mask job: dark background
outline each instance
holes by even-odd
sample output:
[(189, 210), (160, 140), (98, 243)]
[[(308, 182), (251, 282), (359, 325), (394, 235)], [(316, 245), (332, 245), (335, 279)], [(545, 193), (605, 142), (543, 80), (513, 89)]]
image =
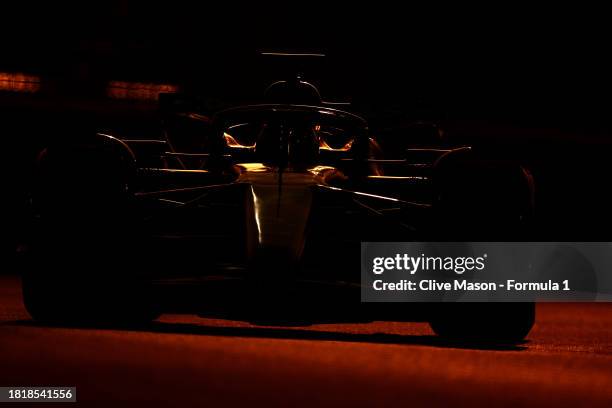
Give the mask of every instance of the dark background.
[(321, 51), (329, 55), (328, 61), (314, 75), (329, 97), (348, 98), (365, 105), (396, 104), (442, 110), (452, 115), (547, 121), (568, 120), (567, 115), (597, 118), (609, 110), (610, 77), (609, 48), (610, 29), (602, 10), (521, 7), (495, 8), (480, 6), (436, 9), (381, 1), (359, 5), (348, 2), (195, 2), (182, 0), (156, 3), (123, 0), (119, 1), (94, 1), (78, 4), (25, 3), (17, 6), (4, 5), (1, 41), (3, 56), (0, 66), (3, 70), (35, 73), (45, 77), (48, 89), (62, 94), (86, 94), (93, 97), (103, 93), (107, 79), (173, 83), (211, 95), (234, 99), (254, 97), (263, 85), (255, 81), (273, 76), (253, 61), (256, 51), (264, 49), (289, 49)]
[(0, 32), (0, 72), (19, 72), (40, 77), (40, 91), (32, 94), (0, 91), (0, 126), (7, 167), (9, 211), (5, 212), (10, 237), (18, 237), (22, 230), (19, 217), (23, 212), (32, 160), (41, 147), (68, 134), (100, 129), (132, 137), (158, 137), (157, 101), (112, 99), (107, 96), (108, 81), (118, 81), (175, 85), (184, 91), (203, 95), (213, 106), (256, 101), (269, 81), (283, 77), (284, 72), (258, 58), (258, 50), (318, 51), (328, 55), (324, 62), (304, 68), (306, 77), (319, 85), (326, 100), (352, 102), (352, 108), (370, 119), (373, 133), (383, 138), (402, 138), (400, 127), (414, 119), (439, 120), (452, 142), (474, 142), (528, 165), (537, 180), (538, 237), (548, 240), (609, 240), (611, 201), (608, 197), (611, 92), (610, 29), (604, 10), (524, 5), (500, 6), (420, 7), (407, 3), (377, 1), (370, 3), (318, 1), (274, 3), (252, 2), (148, 2), (123, 0), (81, 2), (77, 4), (55, 2), (2, 4)]

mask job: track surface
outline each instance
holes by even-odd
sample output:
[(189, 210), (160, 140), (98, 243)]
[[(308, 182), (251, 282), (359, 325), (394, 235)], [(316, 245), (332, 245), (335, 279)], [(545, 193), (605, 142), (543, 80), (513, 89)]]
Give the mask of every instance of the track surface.
[(179, 315), (166, 315), (149, 328), (140, 330), (89, 329), (41, 327), (30, 322), (22, 304), (18, 278), (0, 276), (0, 385), (75, 385), (80, 406), (212, 406), (225, 405), (248, 406), (433, 406), (612, 406), (612, 304), (538, 304), (537, 323), (527, 342), (518, 346), (491, 350), (457, 346), (440, 342), (425, 324), (388, 323), (316, 325), (304, 328), (284, 328), (253, 326), (249, 324)]

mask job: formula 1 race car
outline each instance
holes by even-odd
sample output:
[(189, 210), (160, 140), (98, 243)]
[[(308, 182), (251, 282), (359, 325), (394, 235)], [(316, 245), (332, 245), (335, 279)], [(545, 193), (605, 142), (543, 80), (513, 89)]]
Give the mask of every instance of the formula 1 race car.
[(518, 341), (525, 337), (534, 323), (534, 303), (417, 303), (361, 303), (360, 298), (360, 241), (423, 241), (512, 240), (520, 237), (533, 213), (533, 183), (530, 174), (518, 164), (485, 156), (472, 146), (446, 146), (434, 130), (430, 147), (422, 136), (416, 146), (408, 139), (403, 150), (385, 153), (370, 133), (365, 118), (324, 104), (317, 88), (299, 78), (270, 85), (261, 104), (234, 107), (209, 114), (186, 109), (164, 117), (164, 137), (158, 140), (124, 139), (101, 133), (63, 139), (45, 149), (38, 158), (36, 182), (31, 196), (35, 223), (23, 270), (23, 299), (32, 318), (41, 321), (80, 323), (144, 323), (166, 312), (187, 312), (258, 322), (370, 321), (374, 320), (427, 321), (440, 336), (473, 340)]

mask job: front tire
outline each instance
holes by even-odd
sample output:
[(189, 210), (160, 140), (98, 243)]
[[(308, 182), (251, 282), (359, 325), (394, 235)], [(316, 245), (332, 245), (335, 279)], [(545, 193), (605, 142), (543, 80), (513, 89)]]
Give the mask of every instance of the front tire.
[(137, 324), (149, 322), (159, 316), (155, 309), (151, 287), (146, 281), (147, 263), (146, 250), (141, 243), (132, 188), (136, 171), (135, 157), (126, 144), (110, 136), (95, 134), (46, 148), (39, 156), (32, 198), (33, 225), (22, 268), (22, 281), (24, 304), (34, 320), (49, 323), (86, 324)]
[(62, 270), (60, 265), (52, 260), (37, 254), (27, 261), (22, 276), (22, 289), (24, 305), (32, 318), (36, 321), (49, 324), (86, 325), (140, 325), (148, 323), (160, 316), (160, 312), (155, 307), (154, 294), (150, 285), (143, 281), (133, 278), (121, 277), (116, 273), (110, 273), (105, 276), (102, 271), (95, 267), (90, 269), (85, 266), (81, 271), (73, 269)]
[(429, 322), (431, 327), (436, 334), (445, 339), (456, 341), (507, 343), (516, 343), (525, 339), (535, 322), (535, 303), (530, 302), (522, 303), (446, 303), (438, 304)]

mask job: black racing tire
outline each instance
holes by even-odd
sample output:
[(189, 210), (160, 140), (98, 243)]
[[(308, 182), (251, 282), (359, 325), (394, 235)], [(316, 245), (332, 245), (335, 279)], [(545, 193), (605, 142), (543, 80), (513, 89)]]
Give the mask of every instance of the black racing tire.
[(432, 329), (438, 336), (448, 340), (481, 343), (517, 343), (524, 340), (532, 328), (535, 322), (535, 302), (523, 302), (521, 303), (446, 303), (436, 304), (429, 322)]
[(448, 152), (440, 157), (434, 165), (433, 176), (435, 194), (434, 201), (435, 218), (437, 223), (436, 240), (441, 241), (522, 241), (527, 233), (531, 230), (535, 209), (534, 195), (535, 187), (533, 178), (528, 170), (519, 164), (512, 161), (498, 159), (474, 152), (470, 149), (463, 148)]
[(23, 301), (26, 309), (34, 321), (46, 324), (75, 325), (89, 326), (112, 325), (131, 326), (144, 325), (158, 318), (161, 314), (155, 307), (154, 297), (150, 288), (146, 284), (134, 282), (127, 283), (108, 280), (102, 280), (84, 279), (73, 276), (64, 276), (48, 271), (25, 271), (22, 276), (22, 285)]
[(149, 322), (158, 316), (151, 287), (143, 275), (148, 269), (146, 252), (138, 233), (137, 211), (133, 206), (132, 184), (135, 172), (135, 157), (123, 142), (109, 136), (99, 135), (84, 137), (78, 142), (53, 146), (42, 152), (37, 163), (37, 176), (32, 198), (33, 211), (36, 215), (22, 268), (23, 299), (26, 309), (35, 320), (48, 323), (79, 324), (137, 324)]
[(129, 233), (130, 229), (109, 220), (103, 220), (112, 231), (104, 231), (103, 227), (87, 224), (88, 228), (84, 229), (57, 225), (45, 225), (27, 249), (22, 259), (22, 288), (24, 304), (33, 319), (41, 322), (74, 325), (124, 324), (128, 325), (143, 324), (156, 319), (160, 314), (156, 308), (156, 297), (151, 282), (144, 273), (150, 268), (142, 248), (138, 243), (138, 237)]

